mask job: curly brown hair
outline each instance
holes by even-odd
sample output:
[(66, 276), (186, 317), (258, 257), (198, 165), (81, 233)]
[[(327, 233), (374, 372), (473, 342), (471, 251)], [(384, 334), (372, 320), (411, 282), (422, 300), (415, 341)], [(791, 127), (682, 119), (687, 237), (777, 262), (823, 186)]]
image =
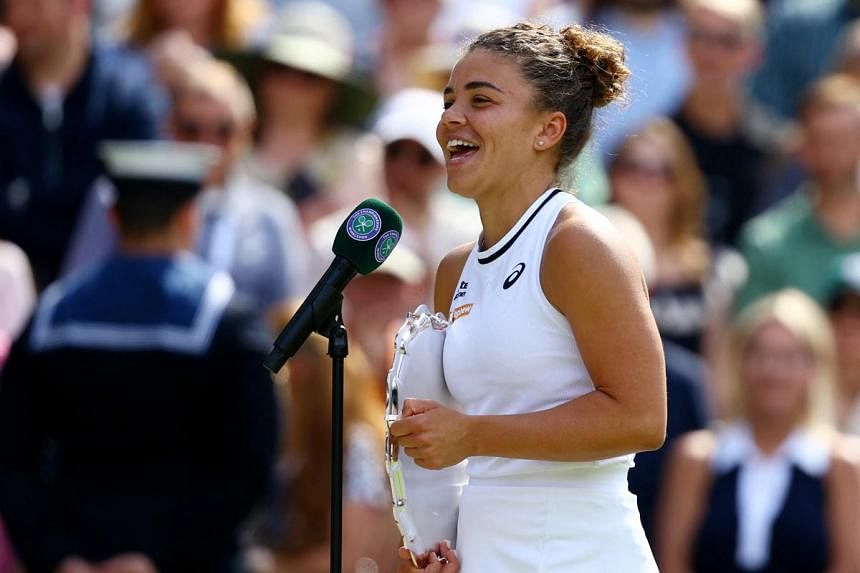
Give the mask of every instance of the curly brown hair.
[(577, 25), (568, 26), (557, 32), (545, 25), (526, 22), (484, 33), (471, 42), (466, 49), (466, 54), (479, 49), (514, 58), (523, 76), (535, 91), (535, 107), (540, 110), (562, 111), (567, 119), (567, 127), (561, 142), (557, 168), (570, 164), (580, 152), (591, 134), (593, 110), (606, 105), (622, 96), (629, 71), (625, 64), (625, 51), (621, 43), (605, 33)]

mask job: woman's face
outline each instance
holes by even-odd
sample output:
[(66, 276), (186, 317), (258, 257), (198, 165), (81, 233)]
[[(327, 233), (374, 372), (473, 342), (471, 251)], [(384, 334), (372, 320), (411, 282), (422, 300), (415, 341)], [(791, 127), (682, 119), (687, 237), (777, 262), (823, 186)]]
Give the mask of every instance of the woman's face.
[(270, 65), (263, 75), (260, 85), (260, 97), (263, 114), (270, 114), (275, 117), (292, 116), (310, 117), (317, 122), (322, 122), (335, 102), (339, 92), (339, 85), (334, 81), (321, 76), (286, 66)]
[(771, 420), (798, 420), (806, 409), (810, 386), (814, 376), (814, 361), (812, 355), (796, 337), (789, 330), (777, 323), (768, 323), (761, 327), (751, 337), (744, 356), (742, 366), (743, 385), (742, 390), (746, 395), (747, 411), (749, 415), (762, 417)]
[(440, 186), (443, 168), (431, 153), (415, 140), (399, 140), (390, 143), (385, 147), (384, 168), (384, 175), (386, 186), (390, 194), (408, 198), (415, 201), (424, 202)]
[(757, 55), (757, 44), (755, 39), (745, 36), (742, 22), (723, 16), (716, 12), (700, 7), (689, 11), (688, 19), (687, 51), (691, 65), (699, 82), (716, 87), (731, 86), (741, 82), (754, 66)]
[(533, 91), (525, 79), (521, 77), (518, 64), (511, 59), (479, 49), (468, 54), (455, 66), (444, 92), (445, 108), (437, 128), (437, 139), (445, 154), (449, 189), (461, 195), (476, 198), (489, 189), (510, 186), (520, 174), (529, 173), (537, 157), (535, 143), (543, 128), (543, 113), (532, 107)]
[(674, 184), (672, 178), (671, 163), (667, 151), (656, 141), (642, 138), (633, 140), (624, 150), (613, 166), (610, 175), (611, 190), (614, 201), (632, 214), (652, 232), (657, 227), (668, 225), (671, 213), (675, 206)]
[(213, 180), (220, 181), (225, 177), (233, 162), (250, 141), (251, 127), (246, 120), (243, 124), (238, 122), (227, 103), (202, 93), (189, 93), (177, 98), (171, 119), (171, 130), (175, 140), (192, 143), (203, 143), (219, 147), (221, 151), (221, 159), (213, 174)]

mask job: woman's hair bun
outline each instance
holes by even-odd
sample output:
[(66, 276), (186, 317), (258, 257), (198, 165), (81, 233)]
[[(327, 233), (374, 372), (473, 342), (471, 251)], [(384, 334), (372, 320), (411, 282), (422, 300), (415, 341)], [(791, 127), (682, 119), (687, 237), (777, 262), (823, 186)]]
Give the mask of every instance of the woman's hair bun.
[(602, 107), (621, 97), (624, 92), (624, 84), (630, 73), (625, 63), (625, 48), (619, 41), (605, 33), (585, 28), (579, 25), (573, 25), (562, 29), (561, 33), (574, 56), (575, 65), (582, 68), (578, 73), (584, 82), (590, 82), (592, 86), (592, 102), (594, 107)]

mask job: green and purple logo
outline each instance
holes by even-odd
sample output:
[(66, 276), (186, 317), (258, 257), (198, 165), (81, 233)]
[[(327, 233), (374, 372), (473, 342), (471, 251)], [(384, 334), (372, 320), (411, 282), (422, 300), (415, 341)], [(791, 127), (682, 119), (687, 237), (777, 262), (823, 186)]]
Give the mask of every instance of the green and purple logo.
[(352, 239), (360, 241), (368, 241), (374, 239), (379, 233), (382, 227), (380, 215), (375, 210), (368, 208), (362, 208), (353, 213), (349, 218), (346, 224), (346, 229), (348, 234)]
[(385, 261), (399, 241), (400, 235), (396, 230), (389, 230), (382, 235), (377, 242), (375, 248), (375, 257), (377, 262), (381, 263)]

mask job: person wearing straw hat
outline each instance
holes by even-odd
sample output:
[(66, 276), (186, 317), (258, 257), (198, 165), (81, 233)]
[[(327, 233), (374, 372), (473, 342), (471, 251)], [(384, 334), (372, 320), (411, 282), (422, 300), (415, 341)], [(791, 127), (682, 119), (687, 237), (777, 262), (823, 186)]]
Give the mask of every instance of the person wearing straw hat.
[(261, 366), (267, 343), (265, 334), (235, 296), (232, 279), (183, 251), (191, 247), (197, 226), (194, 199), (217, 157), (217, 150), (202, 144), (123, 142), (105, 144), (102, 155), (118, 194), (112, 214), (119, 230), (120, 250), (105, 262), (50, 285), (39, 302), (34, 317), (13, 348), (0, 379), (0, 508), (16, 551), (28, 573), (235, 572), (238, 527), (267, 488), (275, 451), (277, 411), (271, 379)]
[(305, 221), (312, 220), (355, 199), (370, 184), (362, 182), (361, 162), (356, 160), (361, 139), (355, 131), (347, 127), (349, 113), (360, 113), (369, 99), (353, 71), (353, 32), (347, 19), (334, 8), (320, 2), (297, 2), (287, 6), (279, 13), (268, 41), (262, 52), (263, 65), (258, 87), (260, 107), (260, 129), (257, 149), (251, 165), (255, 174), (289, 194), (297, 203)]

